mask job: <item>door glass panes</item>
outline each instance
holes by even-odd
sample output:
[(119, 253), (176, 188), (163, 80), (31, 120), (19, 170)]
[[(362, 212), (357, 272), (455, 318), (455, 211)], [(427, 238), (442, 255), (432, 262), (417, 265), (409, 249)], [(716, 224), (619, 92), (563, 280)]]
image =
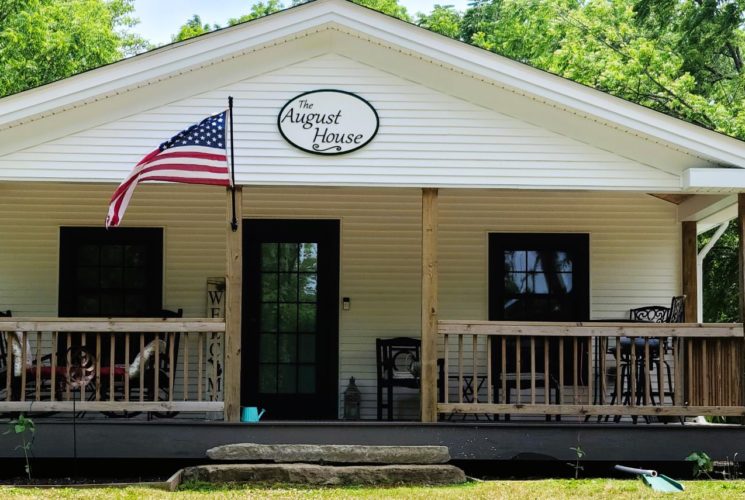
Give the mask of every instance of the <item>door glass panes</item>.
[(261, 290), (259, 362), (259, 389), (261, 393), (272, 394), (314, 393), (316, 389), (316, 367), (317, 319), (318, 306), (317, 297), (318, 269), (317, 265), (318, 243), (263, 243), (260, 247)]

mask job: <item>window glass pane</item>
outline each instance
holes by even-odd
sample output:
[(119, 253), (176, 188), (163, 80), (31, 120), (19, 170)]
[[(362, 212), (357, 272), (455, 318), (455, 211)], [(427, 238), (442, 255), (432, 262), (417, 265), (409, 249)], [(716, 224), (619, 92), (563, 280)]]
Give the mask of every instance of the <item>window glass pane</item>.
[(278, 337), (278, 361), (284, 363), (293, 363), (297, 362), (297, 334), (280, 334)]
[(544, 317), (549, 311), (549, 299), (545, 297), (537, 296), (527, 296), (529, 297), (526, 301), (526, 306), (528, 315), (533, 314), (539, 314)]
[(279, 331), (284, 332), (297, 332), (297, 316), (298, 308), (297, 304), (279, 304)]
[(556, 260), (555, 258), (556, 265), (555, 270), (562, 272), (572, 272), (573, 263), (571, 257), (565, 252), (556, 252)]
[(79, 267), (77, 270), (77, 286), (80, 288), (98, 288), (99, 282), (99, 273), (97, 267)]
[(549, 303), (550, 319), (554, 321), (570, 321), (574, 313), (571, 299), (566, 297), (562, 298), (552, 298)]
[(300, 295), (299, 300), (302, 302), (315, 302), (317, 297), (317, 274), (303, 273), (299, 275), (300, 287)]
[(147, 253), (145, 245), (124, 245), (124, 265), (128, 267), (143, 267), (147, 265), (146, 258)]
[(280, 254), (279, 271), (298, 271), (298, 244), (294, 243), (279, 243)]
[(261, 310), (260, 327), (262, 332), (276, 332), (278, 323), (277, 316), (277, 307), (278, 307), (276, 303), (269, 303), (267, 304), (261, 304)]
[(262, 334), (260, 337), (260, 341), (259, 356), (260, 362), (277, 362), (277, 339), (276, 335), (270, 334)]
[(298, 392), (306, 394), (315, 393), (316, 391), (316, 366), (299, 365), (298, 382)]
[(123, 269), (120, 267), (102, 267), (100, 274), (100, 284), (101, 288), (107, 289), (116, 288), (121, 288), (123, 283)]
[(530, 251), (527, 252), (527, 271), (541, 271), (544, 269), (541, 254), (544, 252)]
[(277, 301), (278, 296), (277, 291), (278, 283), (277, 285), (278, 275), (274, 273), (262, 273), (261, 276), (262, 285), (261, 296), (261, 302), (272, 302)]
[(299, 335), (299, 351), (298, 353), (299, 361), (302, 362), (312, 363), (316, 361), (316, 335)]
[(512, 294), (525, 293), (526, 289), (526, 274), (522, 273), (509, 273), (505, 275), (505, 294)]
[(123, 266), (123, 245), (104, 245), (101, 249), (101, 266)]
[(259, 392), (272, 394), (277, 392), (277, 365), (273, 364), (261, 364), (259, 368)]
[(77, 309), (81, 316), (97, 316), (99, 313), (99, 303), (98, 294), (80, 294), (77, 298)]
[(124, 315), (129, 316), (142, 316), (153, 311), (148, 311), (147, 302), (147, 297), (143, 294), (128, 294), (125, 296)]
[(131, 289), (134, 288), (138, 289), (142, 289), (147, 288), (147, 273), (145, 268), (135, 268), (133, 269), (126, 269), (124, 276), (124, 286)]
[(524, 309), (523, 300), (516, 298), (510, 298), (505, 300), (503, 305), (504, 309), (504, 319), (506, 320), (519, 319), (517, 320), (523, 319), (524, 313)]
[(572, 292), (573, 284), (573, 277), (571, 273), (557, 273), (559, 286), (562, 288), (558, 292), (567, 293)]
[(261, 243), (261, 271), (277, 271), (277, 261), (278, 245), (275, 243)]
[(528, 293), (546, 294), (549, 293), (548, 285), (545, 273), (532, 273), (528, 275), (528, 285), (527, 289)]
[(513, 251), (504, 251), (504, 266), (505, 272), (518, 271), (526, 271), (526, 257), (524, 251)]
[(99, 263), (99, 245), (81, 245), (77, 251), (77, 263), (80, 265), (93, 266), (97, 266)]
[(299, 306), (298, 331), (305, 332), (315, 332), (317, 327), (316, 318), (317, 308), (317, 304), (300, 304)]
[(296, 365), (278, 365), (277, 393), (293, 393), (297, 392), (296, 371), (297, 373)]
[(279, 273), (279, 302), (297, 302), (298, 298), (298, 275), (294, 273)]
[(124, 298), (121, 293), (102, 293), (100, 299), (100, 314), (107, 316), (123, 316), (124, 314), (123, 306)]
[(313, 272), (317, 270), (317, 243), (301, 243), (299, 253), (299, 270), (306, 272)]

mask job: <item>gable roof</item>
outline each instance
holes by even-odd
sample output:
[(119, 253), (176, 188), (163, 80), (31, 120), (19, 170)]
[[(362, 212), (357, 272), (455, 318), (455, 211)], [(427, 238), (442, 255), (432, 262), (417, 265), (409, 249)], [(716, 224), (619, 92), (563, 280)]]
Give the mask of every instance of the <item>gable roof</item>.
[[(0, 99), (0, 155), (47, 141), (138, 110), (127, 107), (119, 110), (113, 105), (119, 97), (136, 92), (143, 111), (163, 97), (148, 97), (148, 87), (178, 80), (181, 75), (225, 64), (247, 54), (267, 53), (284, 44), (317, 38), (321, 34), (328, 34), (327, 44), (319, 51), (330, 50), (355, 58), (403, 77), (544, 127), (664, 171), (681, 175), (689, 169), (721, 167), (745, 167), (745, 142), (672, 117), (560, 77), (343, 0), (317, 0), (281, 12), (164, 47), (53, 83)], [(734, 184), (745, 184), (738, 171)]]

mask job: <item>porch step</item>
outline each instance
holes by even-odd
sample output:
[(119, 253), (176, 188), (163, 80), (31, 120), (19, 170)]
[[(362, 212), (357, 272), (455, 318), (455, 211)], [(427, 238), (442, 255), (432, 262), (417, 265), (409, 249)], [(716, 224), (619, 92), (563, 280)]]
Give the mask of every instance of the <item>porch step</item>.
[(204, 465), (186, 468), (183, 472), (183, 481), (202, 481), (214, 483), (226, 483), (230, 482), (247, 483), (291, 484), (340, 486), (345, 485), (372, 485), (379, 486), (421, 484), (435, 485), (456, 484), (466, 482), (466, 476), (461, 469), (448, 465), (388, 465), (348, 466), (344, 467), (299, 463), (292, 464), (234, 464)]
[(254, 462), (258, 461), (282, 463), (323, 463), (346, 464), (443, 464), (450, 460), (448, 448), (444, 446), (369, 446), (345, 445), (277, 444), (238, 443), (215, 447), (208, 450), (207, 454), (212, 460), (231, 461), (247, 461)]

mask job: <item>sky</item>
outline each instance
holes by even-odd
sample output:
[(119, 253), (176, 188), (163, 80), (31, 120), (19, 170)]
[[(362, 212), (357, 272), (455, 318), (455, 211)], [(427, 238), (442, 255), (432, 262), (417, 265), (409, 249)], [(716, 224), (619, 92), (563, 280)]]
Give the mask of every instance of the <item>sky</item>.
[[(227, 19), (236, 17), (248, 13), (255, 0), (135, 0), (136, 15), (141, 21), (133, 30), (143, 36), (148, 40), (157, 45), (170, 42), (172, 37), (178, 30), (181, 25), (195, 14), (199, 15), (204, 23), (226, 25)], [(435, 3), (447, 5), (452, 5), (461, 10), (465, 9), (469, 0), (441, 0), (437, 1), (417, 0), (399, 0), (400, 4), (405, 6), (411, 15), (420, 12), (429, 12)], [(293, 0), (284, 0), (284, 5), (290, 5)]]

